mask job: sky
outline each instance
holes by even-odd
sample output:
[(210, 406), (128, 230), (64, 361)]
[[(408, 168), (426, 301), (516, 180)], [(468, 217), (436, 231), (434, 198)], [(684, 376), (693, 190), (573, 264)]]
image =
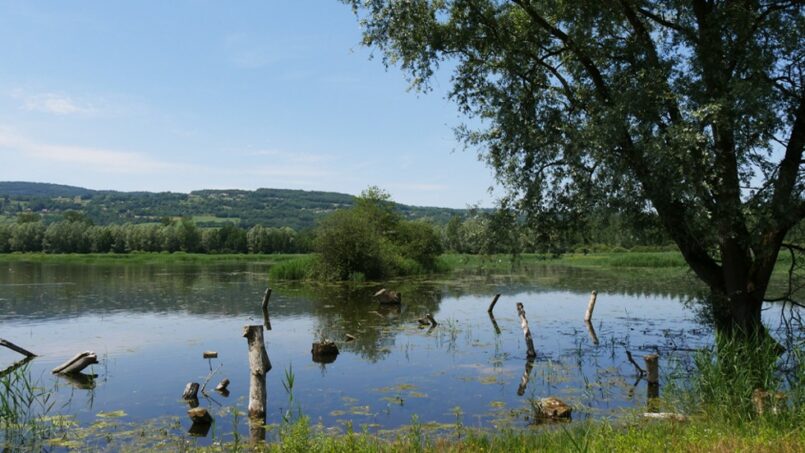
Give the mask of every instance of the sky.
[(497, 192), (488, 191), (495, 184), (492, 170), (454, 139), (453, 128), (465, 121), (445, 96), (451, 80), (448, 73), (437, 74), (431, 93), (413, 92), (400, 69), (384, 67), (379, 54), (360, 45), (360, 27), (350, 8), (336, 0), (210, 1), (0, 1), (0, 181), (31, 181), (75, 185), (95, 189), (189, 192), (200, 189), (255, 189), (260, 187), (331, 191), (357, 194), (372, 184), (387, 190), (395, 201), (412, 205), (462, 208), (472, 205), (491, 206)]

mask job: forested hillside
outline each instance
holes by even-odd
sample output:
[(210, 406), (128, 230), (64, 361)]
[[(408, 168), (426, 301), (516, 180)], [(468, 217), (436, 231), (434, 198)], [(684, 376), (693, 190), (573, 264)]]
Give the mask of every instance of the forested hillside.
[[(352, 206), (355, 200), (352, 195), (330, 192), (279, 189), (235, 190), (202, 190), (185, 193), (161, 192), (133, 192), (101, 191), (64, 185), (24, 182), (0, 182), (0, 216), (11, 222), (21, 212), (32, 212), (40, 215), (45, 222), (59, 220), (66, 211), (75, 211), (83, 214), (96, 225), (161, 222), (165, 217), (176, 218), (182, 217), (191, 218), (199, 227), (211, 227), (231, 223), (246, 228), (257, 225), (276, 228), (285, 227), (302, 230), (312, 227), (320, 217), (339, 208)], [(428, 219), (438, 224), (444, 224), (455, 214), (461, 214), (462, 210), (426, 207), (417, 207), (397, 204), (397, 208), (407, 219)]]

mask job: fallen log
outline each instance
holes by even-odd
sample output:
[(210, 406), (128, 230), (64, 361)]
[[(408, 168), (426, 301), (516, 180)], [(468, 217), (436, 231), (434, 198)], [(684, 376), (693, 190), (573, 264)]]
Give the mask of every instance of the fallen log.
[(18, 346), (11, 342), (4, 339), (0, 338), (0, 345), (19, 353), (29, 358), (35, 357), (37, 355), (23, 348)]
[(81, 371), (89, 365), (98, 363), (97, 357), (95, 353), (90, 351), (86, 351), (78, 354), (66, 362), (52, 370), (52, 374), (66, 374), (77, 373)]
[(524, 335), (527, 348), (527, 357), (531, 359), (536, 358), (537, 355), (534, 347), (533, 340), (524, 309), (523, 303), (517, 303), (516, 305), (517, 309)]

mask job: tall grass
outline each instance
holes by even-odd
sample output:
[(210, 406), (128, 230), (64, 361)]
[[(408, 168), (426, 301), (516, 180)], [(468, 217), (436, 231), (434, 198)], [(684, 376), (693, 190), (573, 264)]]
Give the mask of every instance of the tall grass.
[(0, 378), (0, 446), (6, 451), (37, 451), (44, 448), (46, 440), (52, 436), (57, 427), (53, 424), (57, 419), (47, 417), (54, 407), (55, 401), (51, 391), (43, 387), (32, 378), (29, 368), (30, 364), (26, 363), (5, 373)]

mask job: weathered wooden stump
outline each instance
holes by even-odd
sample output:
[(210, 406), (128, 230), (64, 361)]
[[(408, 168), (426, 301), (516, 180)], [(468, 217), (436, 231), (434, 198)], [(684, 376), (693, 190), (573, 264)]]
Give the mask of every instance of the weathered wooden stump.
[(77, 373), (81, 371), (89, 365), (98, 363), (97, 356), (94, 352), (86, 351), (78, 354), (66, 362), (52, 370), (52, 374), (68, 374)]
[(591, 322), (592, 317), (596, 302), (597, 295), (597, 291), (593, 290), (590, 297), (586, 311), (584, 317), (584, 322)]
[(247, 338), (249, 353), (250, 381), (249, 400), (248, 410), (250, 418), (258, 418), (265, 419), (266, 410), (265, 407), (267, 398), (266, 377), (267, 372), (271, 370), (272, 367), (267, 354), (263, 338), (263, 326), (259, 325), (244, 326), (243, 337)]
[(192, 421), (192, 425), (188, 432), (191, 435), (197, 437), (206, 437), (209, 432), (213, 419), (212, 417), (205, 408), (196, 407), (188, 410), (188, 415)]
[(215, 390), (221, 392), (225, 390), (227, 390), (228, 385), (230, 384), (230, 380), (228, 379), (223, 379), (215, 388)]
[(401, 293), (383, 288), (375, 293), (373, 296), (379, 303), (384, 304), (401, 304)]
[(536, 358), (537, 354), (533, 344), (533, 340), (526, 316), (524, 309), (523, 303), (517, 303), (516, 305), (519, 318), (521, 322), (521, 327), (523, 331), (527, 348), (527, 358), (531, 359)]
[(218, 358), (218, 353), (215, 351), (204, 351), (203, 354), (203, 358), (205, 359), (209, 359)]
[(337, 345), (332, 341), (326, 339), (319, 342), (314, 342), (311, 350), (313, 361), (317, 363), (322, 363), (326, 364), (334, 362), (339, 352)]
[(200, 385), (194, 382), (187, 383), (182, 395), (182, 398), (187, 401), (190, 401), (198, 398), (198, 393)]
[(534, 407), (536, 417), (544, 419), (570, 419), (572, 414), (572, 407), (555, 397), (546, 397), (538, 400), (532, 403)]
[(209, 424), (213, 422), (213, 418), (205, 408), (194, 408), (187, 411), (188, 415), (193, 423), (205, 423)]

